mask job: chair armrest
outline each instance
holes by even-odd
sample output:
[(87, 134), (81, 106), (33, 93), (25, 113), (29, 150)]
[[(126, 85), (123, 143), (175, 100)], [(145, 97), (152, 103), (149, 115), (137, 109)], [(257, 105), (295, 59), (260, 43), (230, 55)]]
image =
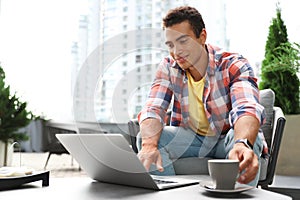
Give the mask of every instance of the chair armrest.
[[(284, 125), (285, 127), (285, 122), (286, 120), (282, 110), (280, 107), (274, 107), (274, 117), (272, 135), (271, 145), (271, 149), (273, 149), (272, 147), (275, 145), (280, 145), (282, 134), (283, 136)], [(276, 143), (278, 144), (274, 144), (274, 143), (278, 142)], [(279, 141), (279, 144), (278, 143)]]
[(266, 179), (264, 180), (259, 181), (259, 185), (263, 187), (267, 187), (272, 184), (277, 162), (281, 142), (285, 124), (286, 120), (284, 115), (280, 107), (274, 107), (273, 112), (274, 110), (274, 117), (273, 124), (272, 137), (270, 149), (270, 155), (268, 163), (267, 174)]
[(137, 119), (133, 119), (128, 122), (128, 127), (130, 138), (132, 148), (136, 154), (137, 152), (138, 154), (138, 150), (136, 144), (136, 137), (140, 130), (139, 123)]

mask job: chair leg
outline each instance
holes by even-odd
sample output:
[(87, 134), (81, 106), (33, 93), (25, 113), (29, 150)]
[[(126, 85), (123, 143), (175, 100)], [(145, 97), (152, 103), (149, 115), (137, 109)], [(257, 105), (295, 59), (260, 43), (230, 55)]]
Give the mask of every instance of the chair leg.
[(268, 190), (269, 189), (268, 185), (261, 185), (261, 189)]
[(46, 170), (47, 165), (51, 155), (50, 151), (49, 153), (44, 167), (44, 170)]
[(74, 164), (73, 157), (71, 155), (71, 166), (75, 165)]
[[(72, 155), (71, 158), (71, 166), (74, 166), (74, 159)], [(79, 164), (78, 170), (81, 171), (81, 168)]]

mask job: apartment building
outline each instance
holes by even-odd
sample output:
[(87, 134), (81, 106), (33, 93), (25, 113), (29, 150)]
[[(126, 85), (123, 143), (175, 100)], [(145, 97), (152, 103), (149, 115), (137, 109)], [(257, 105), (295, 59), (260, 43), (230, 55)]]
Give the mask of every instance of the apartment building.
[[(208, 30), (208, 42), (227, 48), (229, 44), (226, 35), (226, 9), (224, 0), (204, 1), (195, 0), (187, 1), (179, 0), (175, 1), (167, 0), (99, 0), (97, 5), (100, 12), (90, 9), (90, 12), (100, 14), (98, 15), (88, 14), (86, 20), (82, 19), (82, 23), (85, 22), (86, 27), (82, 26), (82, 30), (85, 34), (80, 37), (78, 44), (74, 45), (74, 53), (80, 56), (80, 52), (85, 51), (86, 55), (86, 59), (81, 68), (88, 69), (89, 61), (97, 70), (90, 71), (83, 69), (80, 73), (82, 77), (76, 87), (77, 91), (74, 96), (74, 104), (76, 119), (82, 121), (93, 121), (126, 123), (129, 118), (135, 117), (144, 104), (158, 65), (162, 58), (168, 54), (164, 45), (161, 19), (169, 9), (181, 5), (190, 5), (196, 7), (202, 14)], [(92, 31), (98, 31), (92, 41), (98, 41), (98, 45), (93, 52), (86, 50), (90, 45), (89, 38)], [(80, 68), (80, 63), (84, 59), (80, 59), (76, 66)], [(90, 4), (95, 1), (89, 0)], [(96, 81), (94, 75), (97, 74)], [(78, 46), (82, 44), (82, 48)]]

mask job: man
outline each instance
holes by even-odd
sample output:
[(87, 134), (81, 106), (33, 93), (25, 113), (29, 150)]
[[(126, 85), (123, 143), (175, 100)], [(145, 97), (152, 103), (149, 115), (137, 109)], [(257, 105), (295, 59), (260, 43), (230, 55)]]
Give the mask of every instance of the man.
[[(207, 34), (201, 14), (194, 8), (187, 6), (171, 9), (163, 20), (163, 26), (167, 45), (170, 55), (162, 61), (157, 71), (156, 76), (151, 88), (150, 94), (145, 106), (138, 116), (140, 127), (140, 139), (138, 144), (140, 149), (138, 156), (144, 166), (154, 174), (165, 175), (175, 175), (172, 160), (184, 157), (204, 157), (238, 159), (240, 163), (240, 174), (238, 181), (245, 184), (256, 185), (259, 177), (259, 160), (264, 144), (263, 136), (260, 126), (264, 121), (264, 108), (258, 103), (259, 95), (256, 81), (253, 70), (245, 58), (240, 55), (223, 51), (218, 48), (206, 43)], [(164, 126), (166, 115), (169, 105), (172, 105), (172, 110), (170, 126)]]

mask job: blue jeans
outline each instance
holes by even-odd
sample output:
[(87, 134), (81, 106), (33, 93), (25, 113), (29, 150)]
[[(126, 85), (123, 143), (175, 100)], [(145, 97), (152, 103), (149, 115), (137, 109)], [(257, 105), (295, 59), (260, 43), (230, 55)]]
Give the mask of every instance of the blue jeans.
[[(231, 128), (226, 135), (216, 136), (207, 136), (207, 137), (196, 134), (195, 132), (188, 128), (169, 126), (165, 126), (162, 132), (160, 139), (158, 143), (158, 148), (161, 154), (163, 162), (164, 171), (162, 172), (157, 171), (155, 165), (151, 166), (150, 171), (151, 174), (160, 175), (175, 175), (175, 171), (173, 165), (174, 160), (181, 158), (190, 157), (199, 157), (222, 158), (228, 158), (229, 151), (232, 149), (234, 142), (234, 132)], [(263, 146), (261, 139), (258, 136), (254, 145), (254, 152), (260, 160), (260, 158)], [(259, 181), (259, 171), (256, 177), (249, 185), (256, 186)], [(139, 135), (138, 136), (137, 145), (139, 150), (141, 148), (141, 139)]]

